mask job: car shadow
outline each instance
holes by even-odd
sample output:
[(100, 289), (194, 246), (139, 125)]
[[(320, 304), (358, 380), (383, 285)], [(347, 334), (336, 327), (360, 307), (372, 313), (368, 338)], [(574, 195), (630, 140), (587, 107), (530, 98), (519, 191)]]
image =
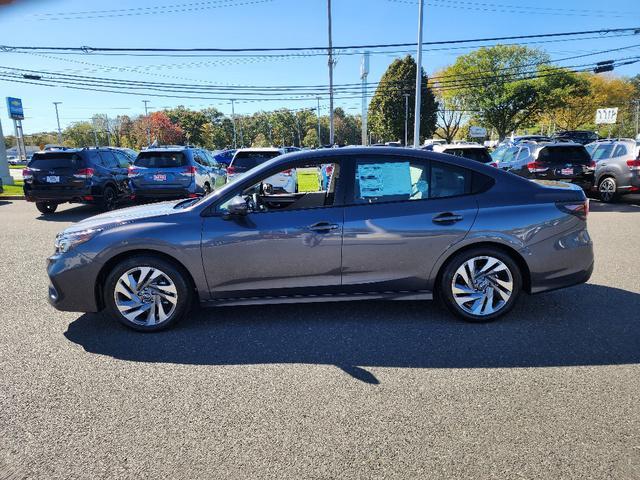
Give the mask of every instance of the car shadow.
[(81, 205), (59, 210), (52, 214), (39, 214), (36, 220), (51, 222), (77, 222), (101, 213), (100, 209), (96, 206), (92, 205)]
[(229, 307), (196, 310), (189, 318), (169, 330), (153, 334), (142, 334), (131, 330), (100, 314), (84, 314), (70, 324), (65, 334), (67, 339), (82, 346), (86, 351), (129, 361), (206, 365), (230, 365), (284, 363), (333, 364), (358, 380), (375, 385), (379, 380), (365, 367), (440, 368), (490, 368), (580, 366), (640, 363), (640, 294), (605, 286), (586, 284), (569, 289), (536, 296), (524, 296), (513, 311), (503, 319), (492, 323), (472, 324), (457, 321), (434, 302), (367, 302)]
[(636, 195), (623, 197), (618, 201), (614, 203), (605, 203), (595, 199), (590, 199), (590, 210), (593, 212), (619, 212), (640, 213), (640, 197)]

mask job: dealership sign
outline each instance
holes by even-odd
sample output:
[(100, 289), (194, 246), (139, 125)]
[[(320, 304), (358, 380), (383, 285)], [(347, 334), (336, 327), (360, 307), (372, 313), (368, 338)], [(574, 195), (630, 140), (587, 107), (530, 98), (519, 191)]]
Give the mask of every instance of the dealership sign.
[(10, 118), (14, 120), (24, 120), (24, 115), (23, 108), (21, 99), (11, 97), (7, 97), (6, 100), (8, 113)]
[(469, 136), (473, 138), (482, 138), (487, 136), (487, 132), (486, 128), (477, 126), (470, 126), (469, 132)]
[(618, 107), (614, 108), (609, 108), (597, 109), (595, 123), (598, 124), (615, 124), (617, 120)]

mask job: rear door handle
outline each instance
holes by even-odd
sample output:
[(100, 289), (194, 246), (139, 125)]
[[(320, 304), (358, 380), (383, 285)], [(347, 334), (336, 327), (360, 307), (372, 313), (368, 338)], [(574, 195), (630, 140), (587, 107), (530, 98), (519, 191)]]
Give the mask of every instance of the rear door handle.
[(435, 223), (444, 224), (451, 224), (463, 220), (463, 216), (459, 215), (449, 212), (445, 212), (436, 216), (431, 220)]
[(316, 232), (324, 232), (324, 233), (335, 230), (339, 229), (339, 225), (330, 223), (328, 222), (319, 222), (317, 223), (306, 227), (307, 231), (308, 230)]

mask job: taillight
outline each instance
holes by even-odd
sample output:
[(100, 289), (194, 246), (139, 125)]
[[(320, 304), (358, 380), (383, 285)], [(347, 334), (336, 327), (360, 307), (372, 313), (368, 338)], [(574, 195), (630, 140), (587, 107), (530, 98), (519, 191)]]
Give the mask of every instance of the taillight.
[(326, 167), (325, 172), (326, 170), (326, 175), (330, 177), (332, 175), (333, 171), (333, 165), (330, 165)]
[(140, 170), (132, 166), (128, 168), (128, 178), (134, 178), (140, 176), (141, 174)]
[(75, 178), (83, 179), (87, 179), (91, 178), (94, 174), (94, 169), (92, 168), (83, 168), (85, 169), (80, 169), (76, 171), (73, 175)]
[(227, 174), (235, 174), (236, 172), (235, 167), (234, 167), (230, 165), (226, 168)]
[(544, 164), (537, 162), (531, 162), (527, 164), (527, 168), (530, 173), (537, 173), (544, 172), (548, 170), (548, 167), (545, 167)]
[(498, 168), (498, 163), (496, 162), (492, 162), (488, 164), (493, 167)]
[(23, 169), (22, 174), (24, 180), (27, 181), (31, 181), (33, 178), (33, 172), (29, 169)]
[(292, 174), (292, 169), (287, 169), (289, 170), (285, 170), (281, 172), (281, 174), (287, 176), (291, 176)]
[(557, 207), (562, 211), (576, 216), (586, 221), (589, 211), (589, 199), (586, 199), (582, 202), (560, 202), (556, 203)]
[(591, 160), (587, 168), (588, 171), (595, 171), (596, 169), (596, 164), (595, 160)]
[(194, 176), (196, 172), (196, 167), (192, 165), (193, 166), (187, 166), (180, 174), (184, 176)]
[(640, 157), (632, 160), (627, 160), (627, 165), (631, 171), (640, 171)]

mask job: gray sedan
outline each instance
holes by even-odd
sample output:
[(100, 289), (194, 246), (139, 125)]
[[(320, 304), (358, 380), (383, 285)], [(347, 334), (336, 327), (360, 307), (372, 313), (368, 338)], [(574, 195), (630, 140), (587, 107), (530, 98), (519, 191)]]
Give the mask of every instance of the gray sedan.
[[(492, 320), (508, 313), (521, 293), (535, 294), (588, 281), (593, 268), (592, 242), (587, 231), (588, 202), (582, 190), (570, 184), (550, 181), (531, 181), (468, 159), (424, 151), (383, 147), (319, 150), (282, 155), (251, 170), (241, 178), (204, 197), (119, 210), (84, 220), (60, 233), (48, 265), (50, 302), (60, 310), (87, 312), (105, 311), (124, 324), (140, 331), (157, 331), (185, 317), (193, 300), (207, 306), (358, 300), (367, 299), (412, 300), (439, 298), (450, 311), (462, 319), (475, 322)], [(298, 168), (296, 193), (278, 193), (266, 182), (272, 175)], [(332, 166), (330, 180), (321, 183), (313, 173), (321, 165)]]

